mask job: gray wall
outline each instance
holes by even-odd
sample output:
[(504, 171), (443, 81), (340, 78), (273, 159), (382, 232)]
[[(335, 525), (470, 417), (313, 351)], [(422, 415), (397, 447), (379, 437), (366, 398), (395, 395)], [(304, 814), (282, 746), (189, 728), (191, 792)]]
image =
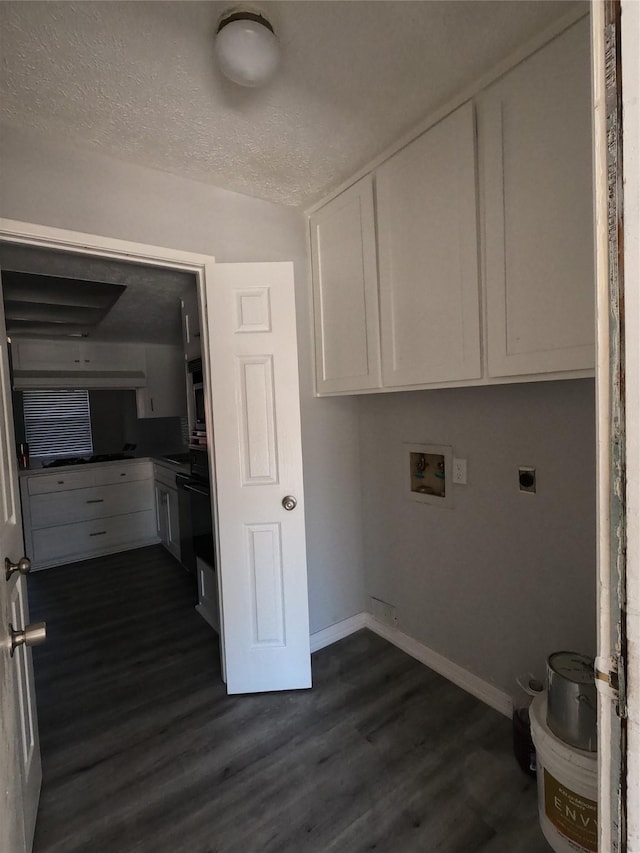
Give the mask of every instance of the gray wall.
[(362, 610), (364, 603), (357, 426), (357, 399), (319, 400), (312, 398), (311, 333), (309, 295), (309, 274), (304, 216), (298, 211), (105, 157), (87, 148), (73, 148), (3, 124), (0, 130), (3, 151), (0, 160), (0, 213), (3, 217), (149, 244), (214, 255), (218, 261), (294, 261), (300, 361), (301, 410), (307, 528), (311, 631), (317, 631)]
[[(363, 610), (371, 594), (396, 604), (402, 631), (508, 692), (517, 673), (530, 669), (539, 673), (546, 654), (563, 646), (593, 653), (595, 640), (595, 503), (593, 382), (585, 380), (327, 399), (313, 399), (310, 290), (304, 221), (299, 212), (107, 158), (43, 141), (27, 133), (4, 128), (0, 196), (0, 216), (214, 255), (221, 261), (295, 260), (311, 626), (313, 632)], [(405, 500), (401, 445), (403, 441), (452, 444), (455, 454), (468, 459), (469, 485), (455, 488), (455, 509), (443, 510)], [(516, 471), (519, 463), (537, 466), (540, 489), (535, 497), (518, 493)]]
[[(94, 454), (121, 452), (125, 443), (132, 443), (136, 445), (136, 454), (142, 456), (152, 456), (184, 450), (181, 417), (137, 419), (136, 394), (134, 390), (105, 389), (89, 391), (89, 400), (93, 448)], [(24, 425), (22, 394), (21, 390), (13, 390), (13, 407), (15, 434), (17, 443), (26, 441)]]
[[(396, 605), (400, 629), (442, 655), (512, 694), (515, 675), (529, 670), (543, 675), (545, 657), (554, 650), (569, 649), (594, 654), (596, 633), (595, 588), (595, 436), (594, 383), (590, 379), (369, 396), (361, 400), (361, 469), (363, 478), (366, 584), (368, 594)], [(468, 459), (468, 486), (453, 486), (455, 507), (448, 509), (418, 503), (407, 499), (407, 464), (402, 442), (452, 445), (455, 456)], [(517, 475), (519, 464), (537, 467), (537, 495), (519, 493)]]

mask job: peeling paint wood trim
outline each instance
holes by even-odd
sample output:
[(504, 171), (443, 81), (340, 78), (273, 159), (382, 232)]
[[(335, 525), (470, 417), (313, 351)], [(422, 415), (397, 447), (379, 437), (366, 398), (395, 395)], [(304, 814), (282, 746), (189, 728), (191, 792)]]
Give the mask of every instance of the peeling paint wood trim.
[(620, 853), (626, 850), (626, 790), (624, 697), (626, 641), (625, 636), (625, 573), (626, 545), (624, 383), (624, 314), (622, 248), (622, 187), (620, 79), (619, 1), (592, 4), (592, 58), (593, 80), (597, 316), (598, 508), (598, 605), (599, 615), (598, 652), (601, 660), (617, 660), (621, 686), (618, 713), (610, 695), (603, 691), (599, 693), (599, 849)]
[(635, 0), (621, 0), (622, 87), (624, 182), (624, 253), (625, 287), (624, 313), (625, 331), (626, 462), (627, 542), (626, 556), (627, 700), (627, 853), (640, 853), (640, 85), (640, 4)]

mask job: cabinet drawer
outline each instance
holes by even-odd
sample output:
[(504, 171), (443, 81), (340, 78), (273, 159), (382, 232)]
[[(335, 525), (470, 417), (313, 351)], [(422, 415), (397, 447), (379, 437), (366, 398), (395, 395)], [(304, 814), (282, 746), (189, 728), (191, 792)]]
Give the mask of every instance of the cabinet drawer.
[(152, 464), (148, 461), (140, 461), (142, 462), (128, 463), (121, 465), (110, 465), (96, 469), (95, 485), (105, 485), (125, 482), (138, 481), (152, 478)]
[(61, 468), (55, 473), (39, 476), (28, 477), (28, 491), (30, 495), (37, 495), (123, 482), (137, 481), (151, 478), (152, 468), (150, 461), (139, 462), (99, 466), (87, 465), (79, 470), (75, 469)]
[(153, 465), (153, 474), (155, 481), (156, 481), (171, 489), (177, 490), (176, 481), (176, 470), (170, 470), (160, 465)]
[(34, 552), (33, 557), (37, 564), (49, 564), (83, 556), (91, 557), (95, 553), (99, 553), (113, 548), (140, 543), (155, 539), (155, 514), (152, 510), (134, 513), (34, 530), (32, 535)]
[(120, 483), (105, 486), (77, 489), (64, 493), (50, 493), (31, 496), (31, 523), (33, 528), (38, 528), (140, 511), (153, 508), (153, 493), (151, 480)]
[(66, 469), (60, 469), (58, 473), (47, 475), (30, 477), (28, 480), (28, 491), (30, 495), (37, 495), (86, 488), (95, 485), (94, 472), (87, 469), (70, 471)]

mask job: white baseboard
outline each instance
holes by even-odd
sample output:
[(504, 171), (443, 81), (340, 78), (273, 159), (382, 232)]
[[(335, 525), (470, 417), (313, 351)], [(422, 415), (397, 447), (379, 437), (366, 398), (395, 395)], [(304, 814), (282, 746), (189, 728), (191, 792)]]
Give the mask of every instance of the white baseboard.
[(365, 627), (374, 632), (439, 674), (507, 717), (512, 716), (512, 700), (510, 695), (458, 665), (404, 633), (377, 620), (370, 613), (362, 612), (311, 635), (310, 640), (311, 651), (315, 652)]
[(312, 653), (336, 642), (365, 627), (368, 614), (361, 612), (344, 620), (315, 633), (310, 636), (310, 645)]
[(384, 624), (373, 618), (370, 614), (366, 614), (366, 627), (384, 638), (431, 669), (504, 715), (511, 718), (512, 712), (512, 701), (511, 696), (414, 639), (400, 631)]

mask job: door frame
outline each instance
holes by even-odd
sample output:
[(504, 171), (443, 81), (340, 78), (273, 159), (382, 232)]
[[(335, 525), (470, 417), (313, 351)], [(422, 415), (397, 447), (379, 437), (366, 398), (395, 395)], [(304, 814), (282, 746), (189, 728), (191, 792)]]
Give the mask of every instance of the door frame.
[[(213, 423), (213, 413), (209, 371), (210, 352), (206, 303), (206, 282), (214, 277), (215, 256), (140, 243), (4, 218), (0, 218), (0, 242), (68, 252), (76, 254), (147, 265), (190, 273), (195, 276), (202, 334), (201, 336), (205, 399), (205, 414), (209, 423)], [(216, 562), (220, 560), (217, 522), (218, 512), (215, 457), (212, 434), (209, 430), (207, 445), (211, 481), (214, 485), (211, 495)], [(226, 682), (225, 648), (222, 613), (223, 601), (221, 586), (221, 573), (217, 571), (221, 629), (219, 634), (222, 676)]]
[(640, 853), (640, 101), (640, 4), (633, 0), (622, 0), (621, 9), (622, 135), (624, 179), (624, 274), (625, 280), (624, 303), (626, 425), (626, 631), (627, 635), (626, 736), (626, 814), (626, 844), (628, 853)]
[(640, 569), (640, 257), (640, 111), (638, 105), (640, 70), (637, 47), (640, 42), (640, 8), (634, 0), (593, 1), (591, 5), (591, 19), (594, 140), (594, 198), (598, 345), (597, 349), (598, 503), (598, 708), (599, 741), (598, 764), (599, 849), (616, 853), (640, 853)]

